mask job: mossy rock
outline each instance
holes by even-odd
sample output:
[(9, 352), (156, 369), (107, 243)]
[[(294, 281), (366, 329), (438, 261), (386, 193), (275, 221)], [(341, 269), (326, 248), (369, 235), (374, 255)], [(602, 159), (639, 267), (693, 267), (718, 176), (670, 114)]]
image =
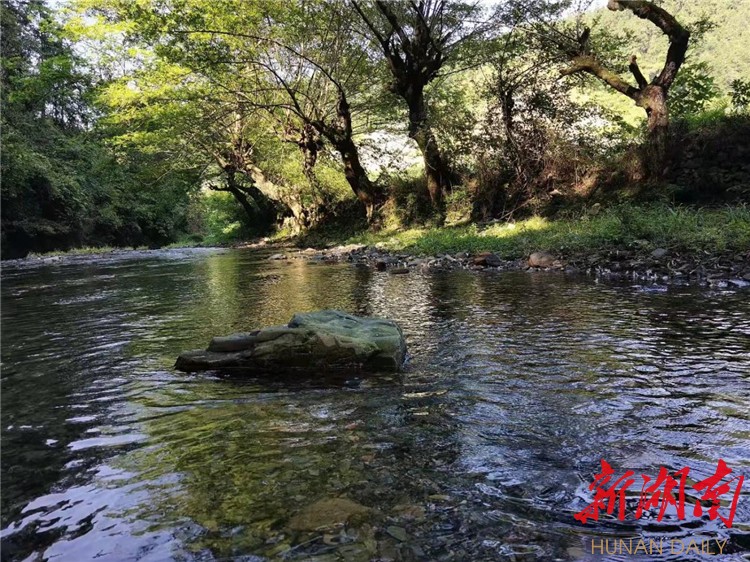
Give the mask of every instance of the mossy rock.
[(358, 368), (372, 371), (377, 370), (396, 371), (401, 368), (406, 352), (406, 344), (400, 327), (391, 320), (355, 316), (337, 310), (325, 310), (316, 312), (295, 314), (287, 325), (269, 327), (254, 331), (213, 338), (207, 349), (183, 353), (177, 358), (176, 369), (189, 372), (211, 370), (225, 371), (286, 372), (308, 372), (313, 373)]

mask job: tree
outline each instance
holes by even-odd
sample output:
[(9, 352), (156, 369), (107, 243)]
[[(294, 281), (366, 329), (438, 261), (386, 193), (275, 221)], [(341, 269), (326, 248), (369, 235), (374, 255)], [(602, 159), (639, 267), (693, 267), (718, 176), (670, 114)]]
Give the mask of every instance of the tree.
[[(268, 80), (276, 83), (285, 101), (266, 103), (266, 107), (273, 111), (281, 111), (296, 118), (297, 124), (292, 124), (293, 138), (303, 154), (305, 175), (315, 189), (317, 183), (313, 169), (325, 141), (338, 153), (347, 182), (364, 209), (368, 221), (373, 221), (377, 207), (382, 203), (384, 198), (381, 188), (370, 179), (361, 161), (359, 149), (355, 141), (354, 113), (366, 111), (371, 104), (370, 78), (373, 74), (364, 51), (364, 46), (353, 39), (352, 21), (338, 3), (311, 2), (297, 6), (286, 16), (284, 29), (264, 36), (246, 37), (260, 42), (263, 48), (254, 63), (268, 73)], [(288, 118), (286, 123), (295, 123)]]
[[(279, 195), (264, 193), (257, 185), (266, 181), (258, 166), (257, 144), (271, 132), (264, 114), (231, 91), (216, 88), (214, 83), (178, 65), (166, 63), (157, 59), (108, 86), (103, 91), (99, 101), (112, 112), (103, 121), (111, 141), (125, 157), (132, 151), (158, 155), (168, 164), (163, 175), (190, 171), (196, 180), (193, 190), (203, 185), (213, 190), (229, 193), (244, 210), (249, 231), (257, 235), (266, 233), (275, 225), (277, 210), (270, 197)], [(231, 78), (240, 82), (244, 77), (238, 73)]]
[[(185, 2), (144, 2), (137, 5), (117, 0), (92, 0), (99, 10), (108, 9), (117, 20), (130, 22), (129, 34), (134, 42), (156, 44), (155, 55), (161, 59), (188, 68), (196, 76), (209, 81), (220, 92), (230, 92), (242, 100), (243, 105), (266, 112), (279, 138), (297, 145), (303, 158), (303, 171), (314, 191), (319, 188), (314, 169), (325, 140), (339, 156), (347, 182), (370, 219), (382, 198), (379, 188), (369, 178), (361, 162), (356, 143), (351, 94), (360, 99), (367, 86), (366, 59), (358, 46), (349, 39), (351, 35), (350, 19), (334, 4), (322, 1), (289, 4), (270, 0), (217, 5), (205, 0), (192, 0)], [(239, 73), (245, 77), (240, 80), (234, 79)]]
[(636, 82), (636, 87), (608, 68), (593, 54), (589, 52), (589, 43), (590, 31), (587, 27), (578, 38), (575, 48), (568, 51), (571, 64), (560, 72), (565, 76), (584, 72), (596, 77), (617, 91), (634, 100), (637, 105), (645, 110), (647, 117), (648, 140), (646, 154), (646, 170), (649, 176), (658, 178), (663, 175), (667, 162), (669, 122), (668, 93), (685, 58), (691, 33), (677, 21), (675, 17), (653, 2), (645, 0), (608, 0), (608, 10), (617, 11), (630, 10), (633, 14), (654, 24), (668, 37), (670, 44), (662, 70), (649, 82), (640, 69), (635, 55), (631, 56), (628, 67)]
[[(512, 162), (518, 179), (522, 181), (530, 179), (526, 177), (529, 173), (527, 166), (532, 146), (523, 146), (518, 129), (524, 126), (531, 126), (534, 120), (528, 113), (535, 108), (544, 105), (548, 75), (551, 62), (549, 55), (540, 48), (533, 35), (522, 28), (511, 24), (510, 28), (499, 41), (491, 61), (494, 72), (493, 81), (489, 88), (491, 97), (490, 104), (498, 107), (502, 123), (507, 155)], [(518, 117), (522, 110), (527, 112), (523, 120)]]
[(2, 152), (2, 257), (22, 257), (30, 251), (42, 252), (82, 245), (159, 245), (173, 240), (184, 223), (187, 196), (184, 188), (185, 176), (178, 175), (164, 181), (148, 174), (154, 169), (144, 165), (148, 159), (136, 158), (130, 162), (119, 161), (107, 145), (96, 122), (101, 110), (94, 107), (93, 98), (99, 84), (75, 50), (52, 10), (41, 1), (4, 1), (0, 15), (2, 19)]
[(443, 0), (423, 0), (407, 2), (395, 2), (376, 0), (372, 4), (362, 5), (356, 0), (352, 0), (353, 7), (364, 23), (373, 41), (386, 60), (392, 77), (389, 90), (403, 99), (408, 106), (408, 134), (416, 143), (423, 157), (428, 189), (434, 208), (441, 216), (444, 212), (444, 193), (451, 185), (454, 175), (439, 147), (431, 126), (430, 117), (425, 97), (425, 87), (435, 79), (446, 64), (457, 61), (460, 48), (471, 39), (478, 38), (488, 29), (488, 22), (480, 22), (483, 10), (478, 3), (450, 2)]
[[(289, 70), (277, 67), (271, 61), (257, 63), (269, 71), (273, 79), (279, 84), (291, 103), (289, 109), (302, 121), (297, 142), (305, 157), (305, 170), (309, 178), (314, 181), (312, 171), (320, 146), (319, 134), (323, 136), (340, 155), (346, 179), (357, 198), (363, 205), (368, 221), (373, 220), (376, 207), (383, 201), (382, 191), (370, 179), (361, 162), (358, 148), (354, 141), (352, 110), (344, 85), (333, 73), (339, 65), (325, 65), (291, 46), (274, 41), (273, 45), (279, 50), (287, 52), (292, 57), (284, 57), (288, 65), (291, 58), (296, 68), (291, 79), (284, 76)], [(346, 30), (338, 28), (325, 35), (331, 39), (317, 52), (340, 53), (342, 48), (339, 41), (346, 36)], [(352, 67), (343, 69), (350, 77), (358, 75)]]
[[(200, 135), (204, 138), (197, 141), (206, 153), (212, 157), (221, 173), (223, 181), (223, 187), (210, 181), (206, 184), (211, 190), (229, 192), (243, 209), (247, 217), (249, 226), (255, 234), (267, 234), (275, 224), (277, 217), (277, 212), (271, 199), (256, 186), (257, 167), (254, 161), (254, 148), (248, 128), (255, 126), (252, 119), (240, 105), (237, 110), (228, 114), (228, 119), (221, 119), (211, 122), (211, 125), (220, 124), (220, 131), (215, 127), (208, 128), (210, 135)], [(205, 119), (200, 122), (206, 123)]]

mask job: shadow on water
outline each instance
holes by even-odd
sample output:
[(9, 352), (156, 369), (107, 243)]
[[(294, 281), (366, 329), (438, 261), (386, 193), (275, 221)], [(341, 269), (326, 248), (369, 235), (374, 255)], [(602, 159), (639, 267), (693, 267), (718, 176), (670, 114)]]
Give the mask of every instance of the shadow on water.
[[(750, 499), (743, 489), (731, 531), (704, 516), (680, 521), (669, 511), (664, 520), (603, 517), (582, 527), (572, 517), (592, 500), (587, 488), (603, 457), (621, 473), (628, 469), (655, 476), (661, 465), (676, 470), (689, 465), (691, 484), (714, 473), (718, 457), (746, 475), (750, 465), (750, 302), (743, 292), (656, 291), (605, 285), (555, 274), (451, 272), (442, 274), (393, 276), (345, 264), (317, 265), (298, 260), (271, 263), (261, 251), (161, 252), (2, 269), (2, 518), (3, 560), (182, 560), (259, 559), (350, 560), (638, 560), (625, 554), (592, 555), (592, 545), (605, 538), (727, 539), (723, 557), (670, 552), (640, 560), (743, 560), (750, 543)], [(323, 308), (394, 318), (403, 326), (411, 352), (406, 371), (396, 375), (348, 373), (337, 379), (228, 378), (179, 374), (170, 368), (179, 351), (204, 346), (211, 336), (285, 322), (296, 312)], [(343, 527), (321, 531), (292, 530), (290, 520), (308, 505), (343, 496), (373, 510)]]

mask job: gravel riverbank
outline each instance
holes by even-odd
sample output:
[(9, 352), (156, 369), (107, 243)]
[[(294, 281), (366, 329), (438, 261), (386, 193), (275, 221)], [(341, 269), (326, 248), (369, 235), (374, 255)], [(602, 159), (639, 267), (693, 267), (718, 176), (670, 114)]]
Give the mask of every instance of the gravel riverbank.
[(741, 288), (750, 287), (750, 252), (727, 252), (711, 254), (678, 253), (662, 248), (652, 250), (624, 249), (560, 256), (545, 252), (534, 252), (522, 259), (506, 260), (491, 252), (462, 252), (423, 256), (360, 244), (351, 244), (324, 249), (284, 250), (269, 257), (273, 260), (303, 259), (313, 263), (350, 263), (390, 274), (428, 273), (454, 270), (495, 271), (522, 270), (537, 271), (544, 270), (593, 276), (597, 278), (663, 284), (695, 284), (704, 286)]

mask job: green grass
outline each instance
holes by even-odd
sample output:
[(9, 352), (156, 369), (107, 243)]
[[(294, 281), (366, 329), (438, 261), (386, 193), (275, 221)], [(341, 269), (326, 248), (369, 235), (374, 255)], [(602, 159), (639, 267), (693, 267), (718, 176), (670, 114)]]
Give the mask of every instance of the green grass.
[[(86, 247), (74, 248), (67, 250), (57, 250), (44, 253), (39, 253), (33, 252), (28, 255), (29, 258), (40, 258), (62, 256), (89, 255), (96, 254), (106, 254), (123, 249), (109, 246), (102, 246), (100, 247)], [(133, 249), (142, 250), (147, 249), (146, 245)]]
[(743, 206), (714, 209), (700, 209), (681, 207), (620, 205), (602, 211), (598, 214), (552, 220), (536, 217), (514, 223), (496, 224), (482, 227), (475, 225), (456, 227), (411, 229), (395, 231), (362, 232), (353, 236), (328, 236), (326, 243), (361, 243), (371, 245), (377, 244), (386, 249), (424, 255), (434, 255), (443, 253), (491, 251), (505, 259), (514, 259), (528, 256), (531, 252), (544, 250), (563, 256), (586, 252), (620, 248), (637, 248), (645, 251), (659, 247), (685, 252), (709, 252), (714, 253), (730, 250), (746, 251), (750, 249), (750, 208)]

